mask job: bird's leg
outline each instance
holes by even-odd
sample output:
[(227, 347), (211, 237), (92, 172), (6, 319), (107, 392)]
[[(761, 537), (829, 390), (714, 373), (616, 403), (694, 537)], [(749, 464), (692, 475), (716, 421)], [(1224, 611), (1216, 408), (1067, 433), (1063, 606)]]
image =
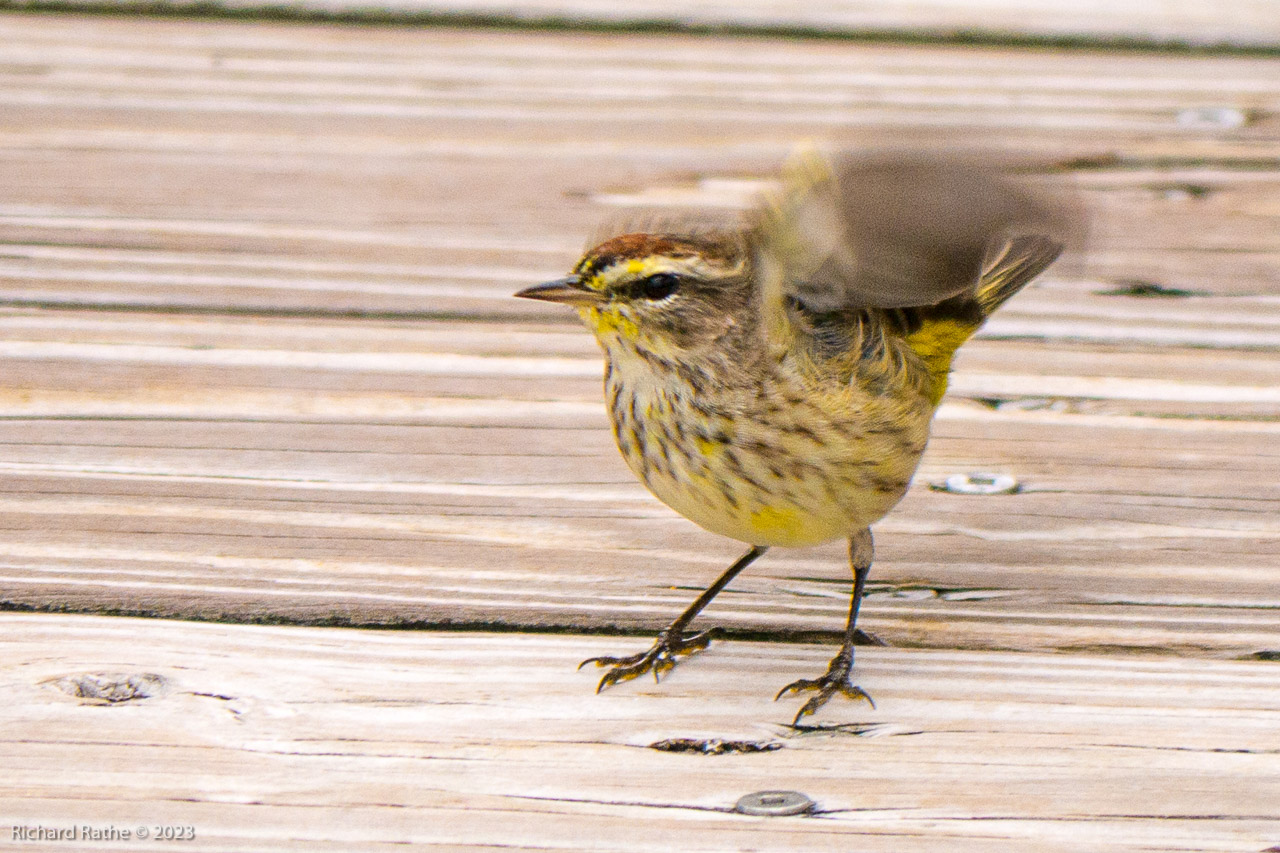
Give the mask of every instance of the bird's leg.
[(596, 693), (613, 684), (634, 678), (652, 670), (656, 682), (662, 673), (676, 666), (677, 657), (705, 649), (720, 631), (716, 627), (686, 637), (685, 630), (689, 623), (743, 570), (767, 550), (767, 546), (753, 546), (734, 563), (675, 620), (660, 633), (655, 643), (648, 651), (627, 657), (604, 656), (587, 659), (579, 665), (579, 669), (589, 663), (613, 667), (602, 677)]
[(873, 541), (870, 529), (865, 529), (849, 539), (849, 556), (854, 575), (854, 585), (847, 625), (841, 649), (831, 661), (827, 673), (816, 679), (800, 679), (784, 687), (776, 696), (775, 700), (790, 692), (816, 690), (817, 694), (809, 699), (796, 715), (792, 725), (798, 725), (802, 718), (815, 712), (838, 692), (852, 699), (865, 699), (875, 708), (874, 700), (863, 690), (850, 682), (849, 678), (854, 659), (854, 645), (857, 632), (856, 623), (873, 557)]

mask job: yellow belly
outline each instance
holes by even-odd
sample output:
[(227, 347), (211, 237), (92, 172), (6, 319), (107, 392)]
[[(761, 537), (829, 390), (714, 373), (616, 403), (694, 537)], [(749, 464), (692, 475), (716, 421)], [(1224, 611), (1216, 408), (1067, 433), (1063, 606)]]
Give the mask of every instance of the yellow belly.
[(802, 506), (792, 502), (778, 501), (768, 505), (760, 503), (745, 512), (738, 508), (713, 499), (709, 503), (700, 499), (701, 494), (679, 483), (668, 480), (651, 483), (652, 492), (666, 504), (709, 531), (751, 544), (769, 546), (801, 547), (820, 544), (839, 538), (846, 538), (869, 524), (838, 511), (825, 511), (820, 507)]
[(899, 402), (845, 387), (832, 394), (806, 393), (802, 401), (787, 406), (746, 391), (732, 404), (706, 409), (660, 385), (629, 383), (637, 402), (613, 413), (619, 447), (632, 470), (661, 501), (709, 531), (755, 545), (808, 546), (850, 536), (882, 518), (904, 495), (927, 440), (932, 403), (916, 398)]

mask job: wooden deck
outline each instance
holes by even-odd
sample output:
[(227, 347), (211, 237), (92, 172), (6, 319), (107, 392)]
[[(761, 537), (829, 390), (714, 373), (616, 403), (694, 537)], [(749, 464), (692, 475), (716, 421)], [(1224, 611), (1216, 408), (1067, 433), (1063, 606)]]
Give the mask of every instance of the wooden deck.
[[(1265, 850), (1280, 841), (1280, 58), (857, 44), (816, 40), (395, 28), (4, 13), (0, 17), (0, 596), (0, 767), (0, 846), (42, 850), (493, 849), (620, 850)], [(964, 352), (915, 487), (881, 525), (863, 625), (888, 645), (860, 651), (859, 678), (879, 707), (833, 702), (808, 729), (788, 727), (797, 700), (770, 701), (779, 686), (822, 669), (846, 613), (849, 579), (840, 546), (770, 553), (712, 605), (705, 618), (731, 635), (663, 680), (624, 684), (596, 697), (582, 657), (641, 649), (655, 632), (737, 555), (738, 545), (703, 532), (648, 496), (615, 453), (600, 398), (600, 356), (574, 318), (509, 293), (563, 272), (601, 221), (660, 210), (742, 206), (798, 139), (874, 145), (903, 132), (1000, 143), (1071, 172), (1094, 217), (1089, 254), (1016, 298)], [(195, 841), (25, 841), (7, 827), (195, 827)], [(731, 812), (744, 793), (798, 789), (817, 802), (813, 816), (760, 818)], [(1016, 475), (1017, 495), (974, 497), (932, 490), (929, 484), (972, 470)], [(738, 742), (757, 752), (704, 755), (647, 748), (676, 739)], [(117, 702), (83, 696), (115, 683)]]
[(384, 0), (375, 4), (359, 0), (294, 0), (286, 5), (264, 0), (218, 0), (197, 5), (189, 0), (13, 0), (47, 8), (142, 9), (153, 13), (215, 8), (230, 14), (257, 14), (275, 17), (331, 17), (362, 21), (443, 22), (488, 26), (497, 23), (556, 28), (566, 26), (602, 30), (699, 30), (713, 32), (759, 32), (775, 35), (823, 35), (859, 39), (893, 38), (899, 41), (960, 40), (977, 43), (990, 40), (1053, 44), (1161, 45), (1175, 49), (1207, 47), (1270, 51), (1280, 42), (1280, 19), (1271, 0), (1217, 0), (1211, 4), (1174, 0), (1123, 0), (1066, 4), (1055, 0), (983, 0), (974, 3), (949, 0), (832, 0), (822, 3), (796, 3), (783, 0), (703, 0), (695, 4), (670, 0)]

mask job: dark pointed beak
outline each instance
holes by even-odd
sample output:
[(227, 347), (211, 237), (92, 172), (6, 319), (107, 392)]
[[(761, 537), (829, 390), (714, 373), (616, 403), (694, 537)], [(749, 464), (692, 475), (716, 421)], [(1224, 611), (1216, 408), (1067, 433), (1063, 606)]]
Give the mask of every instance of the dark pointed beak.
[(577, 276), (569, 276), (560, 279), (523, 289), (513, 295), (517, 297), (554, 302), (578, 307), (597, 306), (602, 300), (601, 294), (583, 284)]

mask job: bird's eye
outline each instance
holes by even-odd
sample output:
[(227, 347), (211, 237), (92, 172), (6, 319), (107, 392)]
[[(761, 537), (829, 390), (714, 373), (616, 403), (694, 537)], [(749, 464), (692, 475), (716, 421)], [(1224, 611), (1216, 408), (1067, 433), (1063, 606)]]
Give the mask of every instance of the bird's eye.
[(649, 276), (642, 280), (640, 287), (640, 293), (644, 298), (652, 300), (661, 300), (671, 295), (678, 289), (680, 281), (677, 275), (670, 273), (658, 273)]

